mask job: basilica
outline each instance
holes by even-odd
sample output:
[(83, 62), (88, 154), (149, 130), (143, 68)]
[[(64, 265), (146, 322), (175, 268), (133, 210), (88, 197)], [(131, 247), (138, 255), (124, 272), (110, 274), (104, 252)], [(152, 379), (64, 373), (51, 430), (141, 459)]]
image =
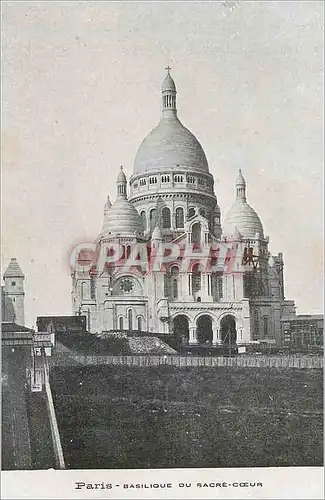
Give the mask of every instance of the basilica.
[[(104, 209), (104, 219), (100, 235), (95, 243), (98, 255), (110, 257), (118, 245), (122, 250), (117, 260), (109, 259), (103, 267), (93, 261), (82, 273), (72, 270), (72, 293), (73, 313), (87, 316), (88, 331), (95, 334), (107, 333), (178, 335), (184, 344), (226, 344), (245, 345), (256, 342), (281, 343), (281, 323), (295, 317), (295, 303), (284, 298), (283, 254), (271, 255), (268, 248), (269, 242), (258, 214), (248, 203), (246, 181), (241, 171), (234, 175), (234, 202), (226, 216), (222, 219), (214, 184), (205, 153), (200, 143), (178, 118), (176, 96), (176, 86), (168, 68), (161, 90), (161, 117), (159, 123), (142, 142), (135, 157), (133, 173), (128, 182), (122, 167), (117, 174), (117, 197), (112, 205), (108, 196)], [(147, 249), (148, 260), (145, 266), (133, 265), (125, 266), (125, 262), (139, 245)], [(151, 266), (152, 255), (156, 255), (160, 248), (179, 248), (179, 253), (165, 260), (161, 266)], [(202, 254), (210, 260), (210, 265), (202, 265)]]

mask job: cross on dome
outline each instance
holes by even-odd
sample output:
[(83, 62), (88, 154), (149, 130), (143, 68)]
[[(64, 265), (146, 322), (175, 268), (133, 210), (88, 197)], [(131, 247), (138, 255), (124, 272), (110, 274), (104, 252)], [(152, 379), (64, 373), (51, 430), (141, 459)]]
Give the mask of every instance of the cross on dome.
[(163, 104), (162, 109), (164, 110), (171, 111), (170, 115), (176, 115), (176, 86), (174, 81), (170, 74), (171, 67), (169, 65), (164, 69), (168, 72), (163, 82), (161, 90), (162, 90), (162, 96)]

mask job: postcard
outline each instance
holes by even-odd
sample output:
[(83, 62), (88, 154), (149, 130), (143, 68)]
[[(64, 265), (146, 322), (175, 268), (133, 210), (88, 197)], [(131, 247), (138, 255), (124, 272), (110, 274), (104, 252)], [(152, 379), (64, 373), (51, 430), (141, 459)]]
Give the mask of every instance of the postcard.
[(86, 499), (188, 498), (323, 499), (323, 187), (323, 2), (224, 1), (54, 2), (2, 2), (2, 499)]

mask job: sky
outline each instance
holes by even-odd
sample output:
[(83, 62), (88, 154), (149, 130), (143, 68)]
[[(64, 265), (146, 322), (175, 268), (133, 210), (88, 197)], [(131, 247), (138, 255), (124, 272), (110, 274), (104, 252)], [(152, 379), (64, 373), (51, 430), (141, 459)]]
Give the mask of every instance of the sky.
[(73, 245), (94, 240), (101, 230), (104, 206), (108, 193), (114, 200), (116, 195), (115, 179), (122, 163), (128, 176), (132, 174), (134, 158), (142, 140), (160, 119), (160, 87), (168, 64), (177, 86), (178, 115), (184, 125), (196, 135), (205, 150), (223, 218), (234, 200), (237, 171), (241, 168), (246, 179), (248, 201), (259, 214), (273, 254), (283, 252), (285, 264), (285, 297), (296, 301), (297, 313), (323, 313), (323, 2), (255, 2), (202, 2), (2, 2), (2, 273), (12, 257), (16, 257), (25, 274), (25, 292), (26, 326), (34, 326), (38, 315), (72, 314), (69, 258)]

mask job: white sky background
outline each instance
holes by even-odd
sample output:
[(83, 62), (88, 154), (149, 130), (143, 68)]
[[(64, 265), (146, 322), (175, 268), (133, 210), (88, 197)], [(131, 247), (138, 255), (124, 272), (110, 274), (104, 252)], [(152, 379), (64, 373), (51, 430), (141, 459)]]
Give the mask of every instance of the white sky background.
[(234, 186), (238, 168), (242, 169), (248, 185), (248, 201), (260, 215), (273, 253), (283, 252), (285, 261), (286, 298), (295, 299), (299, 314), (323, 312), (323, 209), (323, 80), (323, 2), (241, 2), (231, 10), (218, 2), (122, 2), (47, 2), (3, 3), (2, 8), (2, 49), (3, 53), (2, 104), (3, 133), (2, 142), (2, 270), (6, 267), (11, 257), (17, 258), (26, 276), (26, 325), (33, 326), (38, 315), (71, 314), (71, 283), (68, 263), (70, 250), (74, 243), (93, 240), (101, 229), (104, 205), (108, 193), (115, 200), (115, 179), (121, 163), (129, 176), (132, 172), (134, 157), (142, 140), (160, 119), (160, 87), (165, 75), (164, 67), (170, 63), (178, 91), (178, 112), (181, 120), (199, 139), (207, 155), (223, 217), (234, 200)]

